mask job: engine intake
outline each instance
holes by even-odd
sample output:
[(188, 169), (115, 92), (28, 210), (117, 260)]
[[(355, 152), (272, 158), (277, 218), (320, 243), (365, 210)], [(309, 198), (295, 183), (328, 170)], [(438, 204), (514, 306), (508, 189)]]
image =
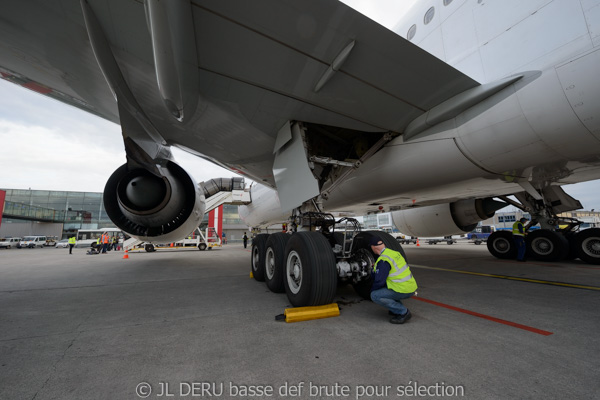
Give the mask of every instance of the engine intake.
[(159, 177), (142, 168), (129, 170), (126, 163), (118, 168), (110, 177), (105, 187), (103, 198), (106, 211), (111, 220), (121, 229), (131, 235), (147, 242), (162, 243), (175, 241), (184, 237), (198, 227), (204, 215), (205, 205), (204, 195), (187, 172), (174, 162), (169, 161), (164, 169), (165, 176)]

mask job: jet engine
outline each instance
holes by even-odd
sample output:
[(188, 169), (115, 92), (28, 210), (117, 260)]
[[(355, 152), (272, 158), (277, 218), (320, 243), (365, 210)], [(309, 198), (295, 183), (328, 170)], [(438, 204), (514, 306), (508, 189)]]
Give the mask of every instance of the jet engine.
[(455, 234), (461, 234), (472, 231), (477, 225), (481, 221), (492, 217), (496, 211), (508, 205), (506, 203), (494, 200), (491, 198), (483, 199), (470, 199), (460, 200), (456, 202), (397, 211), (391, 213), (394, 224), (401, 232), (410, 235), (420, 237), (443, 236)]
[(159, 177), (143, 168), (129, 169), (126, 163), (118, 168), (110, 177), (105, 187), (103, 198), (106, 211), (111, 220), (123, 231), (146, 242), (167, 243), (179, 240), (192, 232), (195, 228), (199, 226), (204, 215), (205, 205), (205, 198), (201, 190), (186, 171), (172, 161), (168, 161), (165, 167), (160, 168), (164, 176)]

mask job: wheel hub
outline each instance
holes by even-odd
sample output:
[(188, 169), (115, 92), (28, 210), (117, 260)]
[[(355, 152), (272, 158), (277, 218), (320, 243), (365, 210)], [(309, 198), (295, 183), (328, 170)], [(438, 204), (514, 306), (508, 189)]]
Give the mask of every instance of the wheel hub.
[(592, 257), (600, 257), (600, 238), (595, 237), (591, 237), (586, 239), (582, 242), (582, 248), (584, 252), (588, 255)]
[(538, 254), (543, 255), (547, 255), (552, 253), (554, 249), (554, 246), (551, 241), (547, 240), (544, 238), (537, 238), (532, 241), (532, 249)]
[(510, 245), (506, 239), (502, 238), (495, 240), (493, 244), (495, 250), (499, 253), (505, 253), (509, 250), (510, 246)]
[(268, 278), (271, 279), (273, 278), (275, 269), (275, 260), (274, 253), (271, 247), (267, 250), (266, 257), (266, 266), (265, 271)]
[(294, 251), (289, 253), (288, 258), (286, 264), (286, 271), (288, 287), (292, 293), (296, 294), (299, 292), (302, 285), (302, 263), (298, 254)]

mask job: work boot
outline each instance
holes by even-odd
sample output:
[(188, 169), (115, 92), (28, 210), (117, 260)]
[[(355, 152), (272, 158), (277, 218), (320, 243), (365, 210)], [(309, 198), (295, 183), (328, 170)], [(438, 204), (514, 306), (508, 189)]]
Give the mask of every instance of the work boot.
[(407, 313), (401, 316), (397, 316), (393, 317), (390, 319), (390, 323), (397, 324), (402, 324), (406, 322), (410, 319), (412, 315), (408, 309)]

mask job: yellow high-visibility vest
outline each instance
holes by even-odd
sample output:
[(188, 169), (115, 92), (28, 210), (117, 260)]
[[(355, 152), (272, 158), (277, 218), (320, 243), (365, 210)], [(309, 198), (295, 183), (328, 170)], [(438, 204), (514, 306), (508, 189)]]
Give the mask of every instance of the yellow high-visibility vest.
[[(512, 231), (513, 235), (520, 236), (524, 236), (524, 228), (523, 224), (519, 221), (518, 221), (513, 224)], [(519, 224), (522, 228), (523, 233), (521, 233), (519, 229)]]
[(386, 247), (377, 260), (373, 269), (376, 273), (377, 265), (380, 261), (386, 261), (392, 266), (386, 280), (387, 288), (400, 293), (413, 293), (418, 289), (417, 284), (404, 257), (398, 252), (387, 248)]
[(72, 237), (68, 239), (68, 243), (74, 245), (76, 244), (76, 238), (74, 237)]

